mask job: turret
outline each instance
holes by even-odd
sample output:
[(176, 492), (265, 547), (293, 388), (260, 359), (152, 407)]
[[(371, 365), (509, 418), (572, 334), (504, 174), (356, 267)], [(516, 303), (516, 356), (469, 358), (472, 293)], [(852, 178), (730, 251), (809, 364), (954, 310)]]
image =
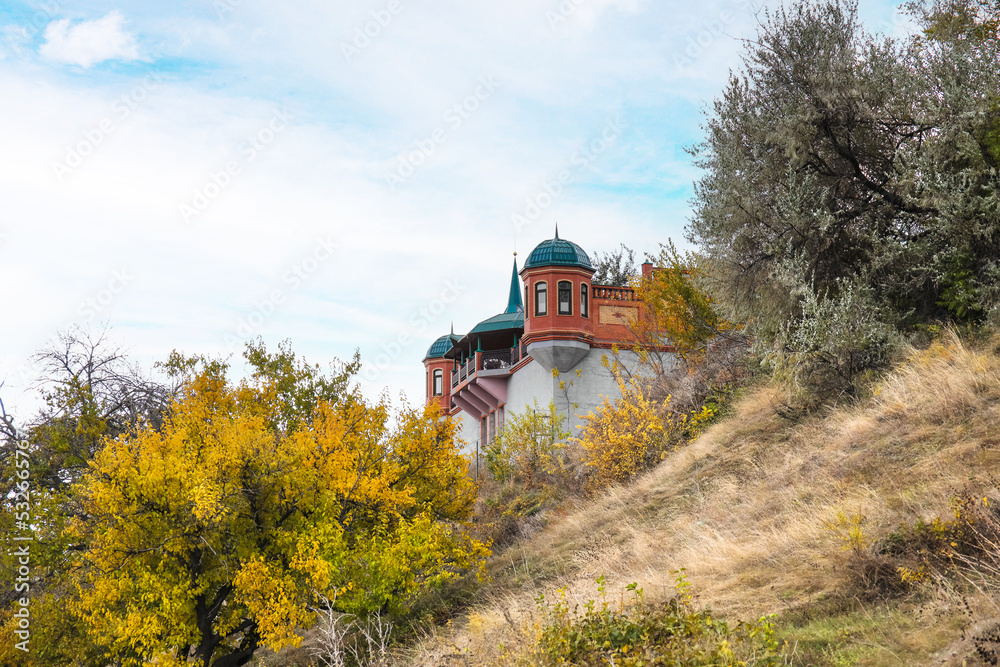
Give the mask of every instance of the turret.
[(520, 273), (525, 285), (525, 324), (523, 339), (531, 356), (548, 369), (555, 368), (564, 373), (575, 367), (588, 353), (594, 338), (594, 326), (591, 308), (592, 290), (591, 279), (595, 271), (586, 252), (579, 245), (560, 238), (556, 227), (554, 238), (542, 242), (531, 252)]
[(430, 347), (423, 361), (426, 371), (425, 385), (426, 391), (426, 404), (430, 405), (433, 401), (438, 401), (444, 414), (451, 410), (451, 373), (455, 360), (444, 357), (461, 338), (452, 332), (437, 339)]

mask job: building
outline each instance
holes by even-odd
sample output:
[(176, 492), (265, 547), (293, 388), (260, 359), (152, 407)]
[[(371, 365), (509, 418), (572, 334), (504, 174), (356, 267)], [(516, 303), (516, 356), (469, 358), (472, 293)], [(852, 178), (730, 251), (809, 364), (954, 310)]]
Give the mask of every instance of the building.
[[(460, 420), (460, 434), (474, 453), (491, 441), (503, 426), (506, 415), (521, 412), (535, 403), (547, 409), (551, 401), (567, 416), (566, 428), (575, 434), (585, 415), (602, 403), (605, 396), (619, 395), (618, 385), (601, 360), (615, 344), (629, 349), (635, 339), (630, 324), (644, 316), (643, 306), (631, 288), (591, 284), (595, 270), (586, 252), (575, 243), (559, 238), (557, 227), (554, 238), (544, 241), (533, 249), (519, 272), (515, 255), (506, 309), (480, 322), (464, 335), (448, 334), (439, 338), (430, 346), (425, 357), (427, 405), (436, 400), (445, 412)], [(651, 263), (642, 265), (644, 275), (652, 270)]]

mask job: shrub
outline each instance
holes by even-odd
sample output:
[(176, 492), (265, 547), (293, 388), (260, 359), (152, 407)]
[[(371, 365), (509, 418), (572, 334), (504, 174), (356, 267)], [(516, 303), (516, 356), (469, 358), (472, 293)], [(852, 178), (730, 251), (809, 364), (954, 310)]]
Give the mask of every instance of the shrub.
[(728, 389), (714, 392), (687, 412), (678, 412), (671, 409), (672, 397), (668, 394), (665, 399), (657, 400), (649, 384), (635, 377), (626, 380), (613, 366), (621, 397), (614, 400), (606, 398), (601, 406), (587, 415), (579, 437), (575, 439), (583, 451), (583, 460), (589, 471), (588, 486), (593, 489), (624, 481), (661, 460), (668, 451), (700, 434), (718, 415), (721, 401), (728, 395)]
[(899, 346), (899, 338), (893, 327), (885, 323), (871, 289), (863, 286), (843, 285), (838, 295), (820, 297), (810, 290), (804, 295), (799, 318), (782, 323), (769, 348), (762, 341), (758, 346), (765, 363), (773, 368), (779, 377), (787, 377), (807, 401), (855, 393), (855, 382), (862, 371), (885, 366)]
[(556, 469), (562, 442), (571, 435), (561, 427), (567, 418), (557, 410), (554, 401), (550, 402), (547, 411), (540, 410), (536, 399), (533, 406), (526, 406), (525, 413), (509, 415), (506, 423), (501, 431), (484, 452), (488, 470), (496, 481), (505, 481), (519, 474), (529, 483), (541, 472), (551, 472)]
[(617, 381), (622, 396), (614, 401), (606, 398), (596, 411), (588, 414), (578, 441), (584, 452), (584, 462), (592, 471), (591, 483), (596, 486), (605, 486), (612, 483), (623, 481), (660, 459), (666, 448), (668, 441), (663, 415), (663, 408), (670, 399), (659, 405), (649, 398), (637, 379), (625, 380), (619, 376)]
[(544, 512), (559, 501), (558, 488), (553, 484), (539, 485), (530, 489), (514, 483), (507, 483), (493, 487), (487, 484), (481, 485), (481, 495), (476, 512), (474, 528), (478, 538), (491, 545), (495, 550), (508, 544), (517, 537), (523, 535), (528, 522), (544, 516)]
[(848, 554), (847, 568), (858, 587), (869, 597), (885, 597), (905, 593), (919, 584), (950, 575), (957, 575), (957, 580), (969, 582), (975, 578), (996, 580), (1000, 573), (1000, 488), (991, 478), (991, 487), (985, 491), (976, 491), (967, 486), (952, 497), (953, 519), (935, 518), (929, 521), (921, 519), (910, 525), (903, 525), (881, 539), (876, 539), (866, 531), (866, 517), (859, 511), (850, 515), (838, 512), (835, 519), (826, 523), (827, 528), (837, 534)]
[(931, 572), (961, 571), (965, 575), (993, 578), (1000, 576), (1000, 504), (997, 500), (1000, 490), (996, 481), (991, 478), (989, 488), (979, 492), (968, 485), (951, 498), (953, 519), (934, 518), (930, 521), (919, 520), (911, 526), (904, 525), (886, 537), (880, 545), (879, 552), (895, 559), (897, 572), (904, 582), (913, 583), (925, 580)]
[(647, 603), (640, 588), (634, 583), (625, 588), (633, 597), (627, 603), (623, 594), (614, 609), (606, 599), (604, 577), (598, 578), (598, 600), (587, 601), (582, 612), (578, 606), (571, 611), (562, 590), (559, 600), (550, 605), (542, 595), (537, 600), (543, 619), (537, 647), (531, 661), (535, 665), (577, 665), (584, 667), (613, 665), (617, 667), (644, 666), (696, 667), (701, 666), (764, 666), (785, 664), (769, 620), (763, 618), (754, 623), (740, 623), (732, 630), (724, 620), (713, 617), (709, 611), (693, 609), (687, 583), (682, 570), (677, 579), (679, 595), (661, 605)]
[(866, 532), (867, 517), (860, 510), (850, 515), (838, 511), (834, 519), (825, 523), (826, 528), (837, 535), (842, 544), (842, 548), (848, 552), (847, 569), (856, 587), (868, 597), (880, 598), (898, 594), (908, 589), (908, 583), (897, 575), (897, 563), (879, 549), (875, 539)]

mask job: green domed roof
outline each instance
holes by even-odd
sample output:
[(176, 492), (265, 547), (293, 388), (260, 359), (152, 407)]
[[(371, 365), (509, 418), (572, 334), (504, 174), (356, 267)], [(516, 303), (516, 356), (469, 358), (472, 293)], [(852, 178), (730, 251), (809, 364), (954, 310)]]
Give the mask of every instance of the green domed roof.
[(532, 251), (524, 265), (522, 270), (547, 266), (573, 266), (592, 270), (594, 269), (587, 254), (581, 247), (574, 243), (566, 240), (560, 239), (557, 230), (554, 238), (542, 242)]
[(446, 353), (451, 350), (455, 343), (462, 339), (453, 333), (452, 334), (441, 336), (432, 344), (425, 355), (424, 360), (439, 358), (444, 358)]

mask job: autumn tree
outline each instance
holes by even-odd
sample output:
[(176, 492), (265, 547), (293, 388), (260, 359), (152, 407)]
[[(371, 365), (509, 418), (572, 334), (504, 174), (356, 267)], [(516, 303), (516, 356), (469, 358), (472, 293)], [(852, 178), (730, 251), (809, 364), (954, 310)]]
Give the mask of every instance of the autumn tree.
[[(314, 621), (310, 607), (320, 595), (336, 599), (339, 612), (402, 611), (418, 592), (480, 567), (486, 547), (466, 537), (462, 525), (471, 510), (475, 492), (456, 442), (454, 424), (434, 411), (403, 410), (394, 416), (387, 401), (371, 403), (339, 381), (299, 362), (286, 347), (271, 355), (261, 346), (250, 346), (247, 357), (255, 371), (239, 385), (226, 380), (225, 365), (202, 365), (186, 379), (159, 429), (149, 423), (102, 443), (75, 492), (83, 510), (69, 528), (81, 551), (68, 554), (75, 577), (74, 595), (38, 610), (61, 616), (36, 619), (42, 631), (66, 616), (85, 632), (86, 646), (99, 648), (100, 664), (144, 665), (149, 663), (225, 667), (246, 664), (260, 646), (276, 649), (299, 642), (298, 633)], [(76, 646), (63, 644), (47, 664), (83, 660)], [(196, 365), (175, 354), (172, 368), (194, 371)], [(312, 401), (307, 395), (311, 386), (314, 394), (333, 389)]]
[(611, 371), (630, 384), (632, 380), (638, 381), (653, 400), (662, 401), (671, 396), (671, 409), (678, 417), (700, 407), (711, 394), (739, 379), (744, 373), (744, 360), (749, 347), (744, 325), (729, 321), (722, 314), (718, 305), (709, 295), (710, 271), (706, 270), (703, 258), (692, 252), (680, 253), (672, 241), (662, 245), (653, 270), (648, 274), (634, 278), (631, 283), (637, 298), (643, 305), (643, 316), (628, 324), (633, 341), (626, 349), (631, 353), (629, 362), (625, 362), (618, 348), (613, 348), (610, 360)]

